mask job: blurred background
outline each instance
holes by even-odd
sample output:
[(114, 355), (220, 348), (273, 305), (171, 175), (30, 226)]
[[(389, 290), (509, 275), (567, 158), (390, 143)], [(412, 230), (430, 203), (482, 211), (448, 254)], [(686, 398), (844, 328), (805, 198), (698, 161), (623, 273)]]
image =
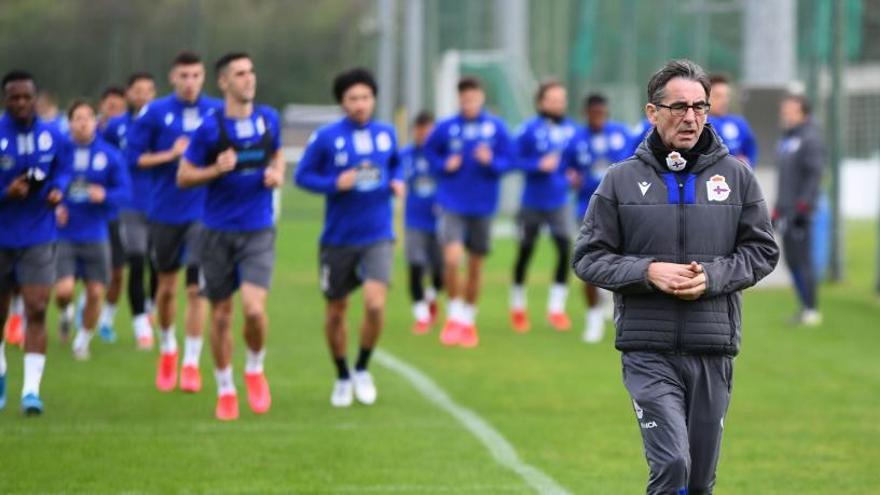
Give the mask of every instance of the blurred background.
[[(380, 82), (379, 117), (396, 123), (405, 143), (408, 119), (423, 107), (443, 116), (455, 112), (454, 84), (461, 74), (477, 75), (486, 82), (490, 106), (514, 128), (532, 114), (532, 94), (539, 80), (553, 75), (569, 87), (571, 114), (579, 117), (580, 99), (589, 92), (599, 91), (609, 96), (612, 118), (634, 126), (642, 118), (645, 84), (651, 73), (671, 57), (688, 57), (710, 71), (728, 74), (735, 85), (732, 112), (745, 115), (759, 140), (758, 171), (772, 201), (775, 148), (780, 135), (777, 113), (779, 97), (790, 91), (806, 94), (814, 102), (816, 119), (826, 132), (830, 153), (826, 183), (827, 218), (817, 220), (825, 241), (817, 252), (833, 279), (840, 277), (842, 235), (834, 218), (877, 219), (880, 201), (880, 0), (563, 0), (545, 1), (523, 0), (148, 0), (3, 0), (0, 4), (0, 67), (24, 67), (36, 75), (42, 87), (55, 95), (62, 109), (74, 96), (96, 96), (105, 86), (122, 84), (129, 73), (145, 69), (157, 75), (161, 92), (168, 89), (164, 76), (173, 55), (184, 49), (197, 50), (209, 62), (226, 51), (243, 49), (252, 54), (259, 72), (259, 100), (282, 109), (292, 158), (314, 128), (338, 115), (328, 85), (334, 74), (344, 67), (361, 64), (374, 70)], [(502, 211), (513, 212), (518, 200), (516, 176), (507, 180)], [(217, 93), (209, 75), (208, 93)]]

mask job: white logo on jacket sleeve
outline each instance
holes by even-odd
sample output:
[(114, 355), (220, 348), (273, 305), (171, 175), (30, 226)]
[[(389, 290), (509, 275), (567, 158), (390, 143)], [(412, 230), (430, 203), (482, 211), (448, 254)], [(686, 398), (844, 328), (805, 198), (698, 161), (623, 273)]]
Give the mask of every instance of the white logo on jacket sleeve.
[(376, 145), (377, 149), (381, 152), (385, 152), (391, 150), (391, 139), (388, 133), (383, 131), (376, 136)]
[(92, 169), (96, 171), (101, 171), (106, 168), (108, 162), (107, 157), (103, 152), (99, 152), (94, 155), (92, 162)]
[(651, 183), (646, 181), (643, 181), (638, 183), (640, 189), (643, 197), (644, 196), (645, 196), (647, 192), (650, 188), (652, 184)]
[(720, 175), (713, 175), (706, 183), (708, 197), (709, 201), (724, 201), (730, 196), (731, 189), (727, 183), (725, 177)]
[(48, 131), (44, 131), (39, 134), (38, 140), (38, 149), (41, 151), (48, 151), (52, 147), (53, 141), (51, 133)]

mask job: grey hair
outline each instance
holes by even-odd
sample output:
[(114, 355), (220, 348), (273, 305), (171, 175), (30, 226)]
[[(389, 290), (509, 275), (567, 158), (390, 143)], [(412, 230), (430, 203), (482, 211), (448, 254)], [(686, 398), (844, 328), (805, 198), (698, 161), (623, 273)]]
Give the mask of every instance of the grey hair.
[(705, 91), (707, 99), (709, 97), (711, 90), (710, 80), (707, 74), (701, 66), (687, 59), (676, 59), (668, 62), (660, 69), (652, 75), (647, 86), (648, 103), (657, 104), (665, 97), (665, 87), (669, 81), (676, 78), (680, 78), (697, 82), (701, 84)]

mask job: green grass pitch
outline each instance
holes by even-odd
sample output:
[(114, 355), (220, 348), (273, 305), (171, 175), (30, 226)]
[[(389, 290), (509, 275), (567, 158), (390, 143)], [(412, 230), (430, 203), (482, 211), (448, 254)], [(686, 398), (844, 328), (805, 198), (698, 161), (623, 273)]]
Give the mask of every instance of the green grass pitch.
[[(484, 447), (452, 417), (425, 400), (406, 380), (374, 362), (372, 369), (380, 392), (376, 406), (334, 410), (328, 403), (334, 375), (322, 334), (323, 302), (317, 286), (317, 238), (323, 213), (320, 199), (286, 188), (279, 231), (274, 286), (269, 300), (270, 334), (266, 366), (274, 401), (270, 414), (258, 418), (247, 409), (243, 385), (243, 343), (237, 330), (235, 372), (242, 404), (242, 419), (227, 425), (213, 419), (215, 388), (208, 351), (201, 356), (205, 389), (198, 395), (160, 394), (153, 386), (155, 355), (135, 352), (129, 318), (125, 308), (117, 315), (118, 344), (94, 342), (91, 362), (74, 362), (69, 349), (58, 344), (54, 308), (50, 317), (50, 346), (42, 392), (47, 412), (39, 419), (23, 418), (17, 408), (21, 381), (21, 351), (7, 348), (9, 402), (0, 415), (0, 493), (527, 493), (531, 489), (520, 477), (498, 465)], [(752, 290), (745, 296), (743, 353), (736, 359), (733, 400), (728, 416), (716, 492), (720, 494), (880, 494), (880, 299), (871, 291), (876, 249), (876, 224), (854, 222), (847, 231), (847, 281), (820, 291), (825, 323), (817, 329), (789, 328), (783, 323), (796, 309), (790, 290)], [(598, 346), (580, 344), (584, 305), (573, 278), (568, 310), (574, 322), (573, 332), (555, 333), (544, 321), (544, 307), (553, 259), (549, 241), (541, 241), (530, 275), (531, 333), (518, 336), (507, 325), (508, 287), (514, 248), (511, 240), (498, 240), (487, 265), (478, 319), (482, 342), (476, 350), (445, 349), (437, 341), (437, 329), (420, 338), (410, 334), (411, 317), (400, 248), (381, 347), (430, 375), (457, 403), (473, 410), (505, 436), (525, 462), (543, 471), (574, 494), (641, 494), (648, 473), (631, 404), (621, 382), (619, 357), (609, 336)], [(361, 312), (359, 297), (354, 297), (349, 324), (350, 336), (357, 336)], [(355, 355), (356, 338), (350, 338), (351, 356)]]

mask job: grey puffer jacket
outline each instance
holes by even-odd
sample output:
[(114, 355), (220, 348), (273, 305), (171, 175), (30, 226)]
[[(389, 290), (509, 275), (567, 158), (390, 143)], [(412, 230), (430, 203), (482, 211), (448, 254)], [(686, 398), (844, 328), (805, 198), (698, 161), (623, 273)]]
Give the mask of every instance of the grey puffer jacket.
[[(748, 166), (732, 156), (711, 127), (707, 125), (703, 131), (711, 134), (712, 142), (706, 153), (701, 155), (688, 171), (675, 174), (659, 163), (650, 150), (646, 138), (632, 157), (611, 167), (591, 199), (574, 251), (573, 266), (578, 276), (587, 282), (614, 292), (616, 336), (616, 348), (622, 351), (649, 351), (675, 353), (737, 355), (741, 340), (741, 291), (753, 285), (772, 271), (778, 261), (779, 251), (773, 236), (766, 204), (754, 174)], [(648, 266), (654, 261), (681, 263), (696, 261), (702, 265), (707, 278), (707, 290), (698, 300), (685, 301), (654, 288), (647, 279)]]

